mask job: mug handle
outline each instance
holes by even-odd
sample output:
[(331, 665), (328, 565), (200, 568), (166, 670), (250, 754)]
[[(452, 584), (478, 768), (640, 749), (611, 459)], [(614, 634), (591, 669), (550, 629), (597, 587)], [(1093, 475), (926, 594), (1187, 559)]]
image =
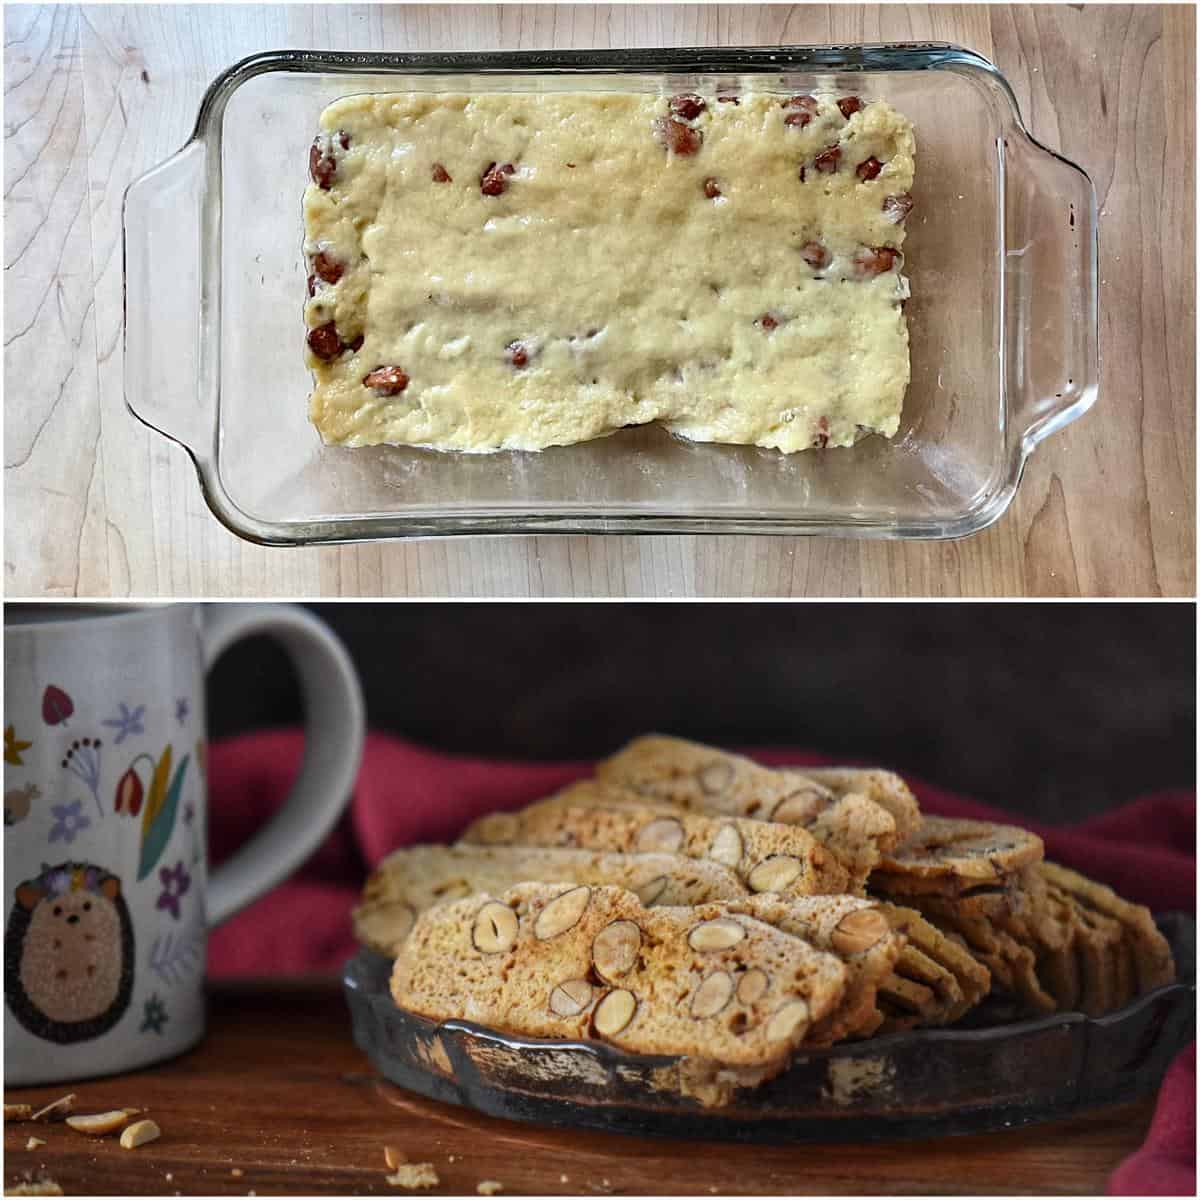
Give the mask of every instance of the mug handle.
[(336, 823), (349, 798), (362, 756), (365, 731), (365, 710), (361, 689), (350, 656), (326, 624), (304, 609), (288, 605), (230, 604), (202, 606), (201, 638), (206, 671), (235, 642), (250, 635), (269, 635), (283, 647), (298, 674), (305, 707), (305, 747), (301, 770), (284, 805), (256, 835), (210, 875), (208, 883), (208, 926), (217, 926), (288, 876), (316, 849)]

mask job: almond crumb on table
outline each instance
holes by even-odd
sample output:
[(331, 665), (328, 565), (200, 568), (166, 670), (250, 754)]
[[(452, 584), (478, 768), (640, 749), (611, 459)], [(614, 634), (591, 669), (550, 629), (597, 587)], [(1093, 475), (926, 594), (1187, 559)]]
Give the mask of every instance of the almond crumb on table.
[(412, 1190), (436, 1187), (441, 1182), (432, 1162), (399, 1164), (394, 1174), (386, 1176), (386, 1181), (393, 1186)]
[(33, 1150), (38, 1147), (46, 1144), (45, 1140), (34, 1136), (30, 1136), (26, 1144), (26, 1150)]
[(499, 1182), (494, 1180), (482, 1180), (476, 1186), (476, 1192), (481, 1195), (488, 1196), (493, 1196), (502, 1191), (504, 1186)]

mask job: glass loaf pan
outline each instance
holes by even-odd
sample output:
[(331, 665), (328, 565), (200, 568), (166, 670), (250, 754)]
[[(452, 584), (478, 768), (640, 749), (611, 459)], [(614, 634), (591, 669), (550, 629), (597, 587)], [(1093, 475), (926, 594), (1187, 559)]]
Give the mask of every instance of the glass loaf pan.
[[(970, 51), (944, 44), (444, 54), (272, 52), (245, 59), (214, 80), (205, 94), (192, 137), (178, 153), (131, 184), (125, 199), (125, 389), (133, 414), (189, 451), (212, 512), (236, 534), (266, 544), (307, 544), (422, 535), (485, 533), (724, 531), (910, 538), (956, 537), (978, 531), (1005, 512), (1033, 447), (1089, 409), (1097, 395), (1097, 228), (1095, 191), (1084, 171), (1037, 143), (1025, 130), (1011, 88), (991, 63)], [(301, 207), (310, 144), (323, 107), (338, 97), (361, 92), (611, 90), (711, 93), (740, 86), (786, 94), (829, 89), (888, 100), (914, 121), (918, 148), (915, 202), (905, 246), (912, 376), (900, 429), (892, 441), (872, 436), (852, 448), (797, 453), (683, 442), (654, 427), (626, 429), (606, 439), (542, 452), (472, 456), (386, 446), (353, 450), (325, 447), (306, 417), (312, 379), (304, 363), (301, 311), (306, 284)]]

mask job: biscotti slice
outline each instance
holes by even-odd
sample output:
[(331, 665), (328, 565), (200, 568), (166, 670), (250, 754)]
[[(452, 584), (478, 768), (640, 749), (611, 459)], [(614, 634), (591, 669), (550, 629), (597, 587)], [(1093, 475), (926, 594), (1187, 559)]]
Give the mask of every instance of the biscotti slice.
[(1017, 827), (986, 822), (926, 816), (915, 834), (883, 856), (883, 860), (872, 873), (869, 885), (873, 892), (898, 897), (937, 894), (948, 897), (963, 897), (1001, 891), (1043, 857), (1044, 847), (1039, 836)]
[[(846, 987), (846, 970), (840, 959), (758, 920), (738, 914), (707, 918), (695, 908), (645, 908), (631, 892), (616, 887), (527, 883), (495, 896), (479, 895), (428, 910), (418, 918), (395, 963), (390, 990), (398, 1006), (438, 1020), (464, 1018), (502, 1030), (538, 1037), (597, 1038), (631, 1052), (690, 1056), (740, 1067), (781, 1067), (813, 1026), (837, 1007)], [(750, 973), (766, 986), (743, 987)]]
[[(877, 903), (849, 896), (835, 896), (784, 898), (769, 894), (703, 906), (703, 913), (714, 918), (728, 913), (752, 916), (794, 936), (800, 937), (819, 949), (838, 955), (847, 967), (847, 984), (841, 1003), (825, 1019), (812, 1025), (804, 1045), (823, 1046), (851, 1037), (868, 1037), (877, 1030), (883, 1018), (876, 1005), (876, 993), (889, 977), (904, 948), (904, 937), (894, 931)], [(756, 986), (753, 977), (742, 981), (743, 988)]]
[(1055, 1012), (1058, 1006), (1054, 996), (1047, 991), (1037, 972), (1037, 956), (1035, 947), (1021, 942), (987, 918), (970, 916), (951, 910), (943, 914), (935, 911), (922, 901), (922, 911), (927, 921), (944, 932), (957, 934), (975, 959), (991, 973), (992, 992), (998, 992), (1014, 1001), (1018, 1012), (1031, 1015)]
[(1038, 868), (1041, 875), (1047, 882), (1070, 896), (1082, 909), (1111, 918), (1122, 927), (1135, 964), (1138, 994), (1144, 993), (1175, 980), (1175, 968), (1170, 946), (1155, 924), (1148, 908), (1124, 900), (1110, 888), (1058, 864), (1043, 861)]
[(362, 901), (353, 913), (355, 935), (361, 943), (392, 957), (411, 929), (417, 914), (439, 903), (446, 903), (477, 892), (498, 893), (525, 881), (607, 884), (623, 887), (637, 894), (644, 904), (688, 905), (742, 896), (747, 890), (734, 873), (717, 863), (664, 853), (620, 854), (573, 849), (468, 845), (421, 845), (399, 849), (382, 861), (366, 882)]
[(715, 862), (735, 872), (752, 892), (776, 892), (787, 896), (844, 894), (850, 885), (850, 873), (825, 846), (800, 827), (734, 818), (714, 818), (672, 806), (650, 804), (632, 792), (594, 781), (583, 781), (550, 798), (513, 813), (496, 814), (477, 819), (462, 836), (465, 843), (564, 846), (622, 852), (664, 852)]
[(896, 931), (904, 935), (908, 943), (894, 974), (928, 990), (929, 997), (922, 996), (920, 1005), (914, 1009), (910, 999), (917, 994), (910, 987), (904, 995), (895, 994), (888, 1029), (917, 1025), (946, 1025), (955, 1022), (984, 998), (990, 990), (991, 978), (987, 967), (977, 960), (962, 943), (948, 936), (914, 909), (887, 903), (880, 906)]
[(743, 757), (681, 739), (652, 735), (636, 739), (597, 767), (597, 778), (656, 799), (705, 813), (733, 816), (799, 826), (824, 843), (851, 872), (852, 890), (859, 891), (871, 869), (879, 863), (883, 851), (898, 843), (896, 820), (880, 803), (853, 791), (840, 795), (802, 772), (769, 770)]
[(811, 780), (829, 789), (837, 799), (853, 794), (862, 795), (887, 810), (892, 816), (896, 826), (897, 842), (902, 841), (915, 834), (923, 818), (916, 797), (902, 778), (893, 772), (877, 768), (822, 767), (818, 768), (805, 768), (801, 772), (786, 770), (781, 773), (799, 780)]
[(806, 1045), (825, 1045), (850, 1037), (867, 1037), (882, 1027), (885, 1032), (917, 1025), (947, 1025), (956, 1020), (988, 992), (989, 974), (963, 947), (951, 941), (912, 910), (847, 896), (781, 898), (773, 895), (757, 895), (750, 898), (705, 906), (704, 913), (730, 912), (751, 915), (843, 958), (849, 972), (845, 997), (839, 1009), (809, 1033)]
[(1079, 1010), (1095, 1017), (1121, 1006), (1137, 995), (1174, 977), (1169, 946), (1154, 925), (1149, 911), (1120, 899), (1112, 890), (1052, 863), (1037, 863), (1021, 871), (1014, 886), (1004, 888), (1004, 906), (985, 910), (977, 894), (926, 894), (910, 898), (929, 920), (960, 933), (995, 975), (997, 987), (1014, 995), (1028, 1012)]

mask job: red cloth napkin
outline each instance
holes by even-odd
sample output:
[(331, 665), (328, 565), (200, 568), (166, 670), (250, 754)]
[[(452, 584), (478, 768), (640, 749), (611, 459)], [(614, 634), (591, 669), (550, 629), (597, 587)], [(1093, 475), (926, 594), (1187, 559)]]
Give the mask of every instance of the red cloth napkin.
[(1177, 1056), (1163, 1081), (1151, 1126), (1143, 1146), (1123, 1162), (1109, 1179), (1108, 1194), (1134, 1196), (1157, 1195), (1194, 1197), (1196, 1193), (1196, 1047), (1194, 1043)]
[[(366, 873), (394, 848), (409, 843), (451, 841), (471, 821), (486, 812), (519, 807), (590, 773), (590, 763), (528, 764), (493, 762), (438, 753), (383, 734), (368, 737), (363, 763), (347, 813), (321, 847), (295, 875), (212, 933), (207, 966), (211, 977), (336, 970), (356, 951), (348, 917)], [(1195, 792), (1156, 793), (1073, 827), (1045, 827), (1022, 818), (1018, 821), (1043, 836), (1048, 856), (1110, 885), (1124, 896), (1155, 909), (1195, 912)], [(213, 864), (219, 864), (269, 819), (282, 802), (301, 761), (302, 733), (290, 730), (249, 735), (213, 744), (210, 757), (210, 850)], [(1195, 1194), (1195, 1046), (1178, 1058), (1165, 1080), (1147, 1143), (1114, 1174), (1110, 1187), (1114, 1194)], [(925, 812), (998, 821), (1012, 820), (1011, 814), (907, 777)], [(767, 765), (818, 765), (831, 760), (811, 753), (786, 750), (754, 750), (753, 757)]]

